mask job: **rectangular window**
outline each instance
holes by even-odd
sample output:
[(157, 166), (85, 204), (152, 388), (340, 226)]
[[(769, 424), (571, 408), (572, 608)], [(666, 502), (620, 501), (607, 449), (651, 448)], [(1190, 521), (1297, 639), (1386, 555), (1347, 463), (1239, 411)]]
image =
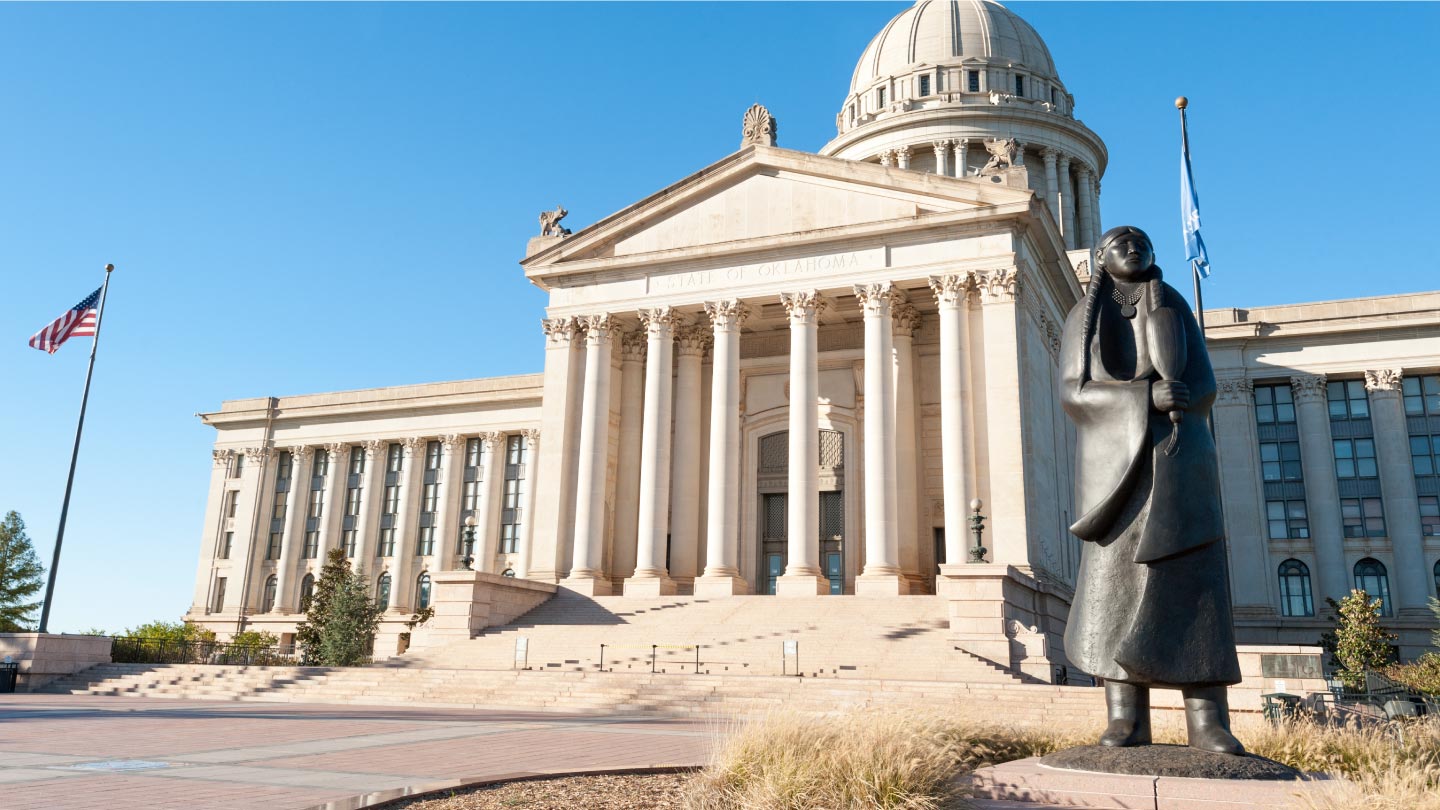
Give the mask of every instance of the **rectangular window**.
[(354, 476), (364, 475), (366, 464), (366, 452), (364, 448), (356, 446), (350, 449), (348, 474)]
[(1258, 385), (1253, 388), (1257, 424), (1294, 424), (1296, 419), (1292, 388), (1288, 385)]
[(311, 475), (316, 478), (323, 478), (328, 475), (329, 459), (328, 452), (322, 448), (317, 450), (314, 455), (313, 459)]
[(1305, 501), (1301, 500), (1289, 501), (1266, 501), (1268, 533), (1270, 539), (1308, 539), (1310, 535), (1308, 525), (1308, 518)]
[(236, 517), (239, 495), (239, 490), (232, 490), (226, 494), (226, 506), (225, 511), (226, 517), (232, 519)]
[(1058, 93), (1057, 89), (1052, 87), (1050, 90), (1050, 98), (1051, 104), (1058, 107)]
[(378, 557), (389, 557), (393, 556), (394, 548), (395, 530), (392, 528), (384, 528), (379, 531), (377, 554)]
[(245, 456), (243, 452), (238, 452), (233, 455), (230, 470), (230, 478), (241, 478), (245, 462)]
[(877, 107), (883, 109), (886, 104), (886, 88), (882, 87), (877, 89)]
[(1364, 438), (1360, 439), (1339, 439), (1333, 440), (1336, 475), (1339, 479), (1377, 478), (1378, 472), (1373, 439)]
[(268, 541), (265, 560), (275, 560), (279, 558), (281, 550), (282, 532), (275, 531), (270, 533)]
[(506, 454), (502, 502), (499, 546), (502, 553), (516, 553), (518, 549), (518, 540), (524, 517), (522, 502), (528, 452), (524, 436), (514, 435), (506, 438)]
[(1023, 98), (1025, 95), (1025, 77), (1020, 75), (1015, 75), (1015, 96)]
[(1440, 374), (1404, 378), (1402, 384), (1405, 411), (1408, 416), (1440, 416)]
[(1331, 419), (1369, 419), (1368, 400), (1363, 380), (1344, 381), (1332, 382), (1327, 383), (1327, 398)]
[(967, 70), (967, 88), (968, 92), (980, 92), (980, 75), (978, 70)]
[(421, 510), (424, 513), (433, 513), (437, 511), (438, 507), (438, 501), (439, 483), (428, 483), (424, 485)]
[(403, 446), (398, 443), (391, 443), (388, 449), (386, 471), (390, 473), (399, 473), (403, 471)]
[(460, 512), (458, 519), (459, 527), (456, 536), (456, 554), (464, 554), (465, 520), (476, 512), (482, 485), (484, 444), (478, 437), (467, 440), (462, 481)]
[(324, 503), (324, 493), (323, 489), (312, 489), (310, 493), (307, 511), (307, 518), (316, 519), (323, 517)]
[(304, 559), (316, 559), (318, 555), (319, 545), (319, 530), (311, 530), (306, 532), (304, 540), (303, 555)]
[(288, 493), (282, 489), (277, 489), (272, 498), (272, 520), (277, 521), (281, 521), (285, 518)]
[(919, 80), (918, 95), (921, 97), (929, 96), (931, 92), (931, 77), (928, 75), (920, 75)]
[(420, 556), (429, 556), (434, 554), (434, 537), (435, 527), (431, 526), (426, 526), (419, 529), (417, 547), (417, 554)]
[(1440, 435), (1432, 436), (1422, 434), (1409, 436), (1409, 445), (1412, 458), (1412, 467), (1416, 476), (1427, 476), (1436, 475), (1440, 468)]
[(1381, 498), (1341, 498), (1344, 536), (1348, 538), (1386, 537), (1386, 529)]
[(229, 559), (233, 548), (233, 540), (234, 532), (228, 531), (223, 534), (221, 543), (217, 551), (217, 559)]
[(358, 531), (354, 529), (348, 529), (342, 532), (342, 543), (347, 558), (354, 558), (357, 550)]
[(219, 613), (224, 611), (225, 597), (227, 577), (217, 577), (215, 581), (213, 608), (213, 612)]
[(1420, 496), (1418, 499), (1421, 524), (1421, 533), (1425, 536), (1440, 537), (1440, 496)]
[(1299, 481), (1303, 480), (1300, 458), (1299, 442), (1286, 441), (1284, 442), (1260, 442), (1260, 450), (1262, 475), (1264, 482)]

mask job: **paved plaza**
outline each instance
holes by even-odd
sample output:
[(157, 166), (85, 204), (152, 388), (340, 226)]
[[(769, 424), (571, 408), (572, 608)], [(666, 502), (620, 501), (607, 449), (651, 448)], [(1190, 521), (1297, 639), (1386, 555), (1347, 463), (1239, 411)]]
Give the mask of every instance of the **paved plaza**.
[(345, 808), (358, 795), (438, 784), (562, 772), (701, 764), (709, 752), (717, 728), (705, 722), (621, 716), (603, 717), (459, 709), (306, 705), (21, 694), (0, 696), (0, 806), (8, 810), (90, 808), (308, 808), (334, 802)]

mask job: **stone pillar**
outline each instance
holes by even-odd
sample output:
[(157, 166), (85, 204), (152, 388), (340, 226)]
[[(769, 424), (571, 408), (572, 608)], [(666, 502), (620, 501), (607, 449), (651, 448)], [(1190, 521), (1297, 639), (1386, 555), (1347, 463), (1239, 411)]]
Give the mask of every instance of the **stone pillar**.
[(358, 570), (373, 573), (380, 510), (384, 486), (387, 442), (383, 440), (367, 440), (363, 445), (365, 452), (365, 469), (362, 479), (360, 514), (356, 524), (356, 550), (352, 565)]
[(1409, 435), (1401, 391), (1403, 376), (1401, 368), (1365, 371), (1387, 531), (1396, 569), (1395, 615), (1427, 619), (1430, 615), (1427, 605), (1433, 589), (1432, 570), (1426, 559), (1419, 513), (1418, 499), (1408, 441)]
[(1058, 159), (1057, 177), (1059, 193), (1059, 208), (1057, 214), (1064, 237), (1066, 250), (1077, 250), (1079, 246), (1076, 234), (1077, 229), (1074, 208), (1074, 190), (1070, 168), (1071, 160), (1069, 156), (1062, 153)]
[(702, 389), (701, 371), (702, 359), (709, 342), (709, 330), (698, 326), (687, 326), (677, 330), (676, 351), (677, 355), (673, 413), (672, 463), (669, 575), (680, 585), (692, 586), (698, 572), (700, 532), (701, 422)]
[(785, 573), (777, 581), (777, 594), (783, 596), (814, 596), (829, 593), (829, 581), (823, 576), (819, 563), (818, 511), (819, 507), (818, 474), (818, 370), (817, 339), (819, 314), (827, 305), (815, 290), (780, 294), (789, 317), (790, 333), (787, 529), (788, 564)]
[(442, 457), (435, 520), (435, 569), (443, 571), (455, 568), (456, 551), (458, 547), (459, 520), (466, 438), (456, 433), (440, 437)]
[(965, 399), (969, 385), (969, 299), (976, 288), (973, 273), (930, 277), (929, 283), (937, 302), (940, 333), (940, 382), (943, 500), (945, 531), (945, 560), (936, 583), (936, 594), (946, 595), (953, 590), (950, 578), (964, 568), (968, 557), (968, 506), (973, 488), (969, 473), (969, 429), (965, 415)]
[(741, 327), (748, 314), (748, 308), (738, 299), (705, 303), (705, 309), (713, 324), (713, 346), (706, 540), (707, 544), (707, 565), (703, 576), (696, 581), (695, 596), (714, 597), (748, 593), (750, 589), (740, 575), (739, 560), (740, 460), (740, 364), (739, 343)]
[(643, 439), (644, 365), (646, 354), (646, 336), (642, 331), (624, 334), (621, 344), (621, 408), (613, 534), (614, 540), (613, 575), (628, 577), (633, 575), (636, 565), (640, 483), (641, 449)]
[(1020, 370), (1017, 299), (1021, 293), (1017, 270), (1007, 268), (988, 271), (977, 280), (982, 302), (984, 387), (988, 498), (985, 508), (990, 559), (996, 563), (1017, 566), (1029, 565), (1029, 536), (1025, 503), (1024, 450), (1022, 440)]
[(1026, 143), (1017, 141), (1016, 146), (1014, 165), (1020, 167), (1025, 165), (1024, 158), (1025, 149), (1027, 145)]
[(1305, 487), (1308, 518), (1316, 559), (1315, 600), (1318, 615), (1327, 598), (1339, 600), (1350, 594), (1352, 579), (1346, 563), (1338, 488), (1333, 466), (1333, 452), (1327, 401), (1325, 375), (1297, 375), (1291, 377), (1301, 449), (1302, 471)]
[(640, 316), (647, 338), (643, 431), (640, 467), (639, 518), (637, 532), (637, 561), (634, 575), (624, 583), (626, 596), (661, 596), (675, 593), (675, 586), (668, 573), (666, 555), (671, 477), (669, 472), (672, 406), (672, 356), (676, 315), (670, 307), (640, 310)]
[(500, 506), (503, 495), (503, 479), (505, 444), (505, 434), (500, 432), (483, 432), (477, 435), (483, 446), (481, 475), (482, 479), (475, 511), (476, 523), (475, 563), (474, 570), (494, 574), (495, 560), (498, 550)]
[(224, 513), (229, 490), (226, 486), (230, 466), (235, 455), (234, 451), (215, 449), (212, 453), (212, 472), (207, 498), (204, 522), (204, 539), (198, 563), (192, 605), (187, 614), (191, 616), (202, 616), (210, 612), (213, 607), (211, 596), (211, 584), (220, 564), (216, 556), (226, 530)]
[(585, 375), (580, 427), (578, 465), (576, 479), (575, 524), (571, 571), (562, 586), (587, 595), (609, 595), (611, 586), (602, 568), (609, 420), (612, 339), (618, 326), (607, 312), (583, 318), (586, 335)]
[(567, 563), (565, 548), (573, 537), (574, 478), (575, 470), (572, 461), (576, 440), (570, 428), (579, 410), (581, 391), (572, 384), (575, 369), (580, 363), (576, 337), (577, 325), (574, 318), (552, 318), (542, 322), (546, 336), (546, 347), (540, 429), (549, 437), (532, 463), (537, 483), (545, 488), (543, 501), (548, 507), (534, 516), (528, 573), (533, 579), (554, 584), (564, 572)]
[(395, 517), (395, 545), (391, 568), (392, 575), (391, 598), (388, 613), (398, 615), (411, 614), (414, 583), (413, 563), (418, 554), (418, 516), (424, 473), (427, 438), (411, 437), (403, 440), (404, 460), (400, 477), (401, 485), (399, 510)]
[(1103, 220), (1099, 201), (1100, 197), (1100, 179), (1097, 173), (1091, 176), (1089, 192), (1092, 216), (1092, 223), (1091, 246), (1098, 246), (1103, 230)]
[(1273, 590), (1278, 582), (1268, 554), (1268, 530), (1261, 493), (1262, 484), (1258, 466), (1258, 448), (1252, 382), (1242, 377), (1217, 379), (1217, 397), (1211, 414), (1219, 456), (1227, 461), (1220, 483), (1229, 552), (1232, 598), (1236, 616), (1240, 618), (1263, 618), (1276, 616), (1276, 599)]
[(1063, 223), (1059, 184), (1057, 170), (1057, 159), (1060, 153), (1052, 148), (1045, 148), (1042, 152), (1046, 186), (1045, 199), (1056, 220), (1057, 226), (1063, 235), (1065, 231)]
[[(275, 480), (276, 451), (268, 446), (246, 449), (246, 468), (242, 473), (242, 499), (240, 509), (245, 510), (244, 519), (248, 521), (245, 532), (236, 531), (236, 540), (244, 545), (242, 552), (245, 567), (236, 572), (240, 577), (231, 583), (231, 587), (237, 587), (241, 598), (240, 607), (246, 614), (258, 612), (259, 600), (258, 595), (263, 586), (264, 577), (259, 574), (267, 549)], [(247, 487), (244, 477), (247, 473), (257, 475), (252, 487)]]
[(1096, 244), (1093, 235), (1095, 228), (1094, 214), (1090, 190), (1091, 170), (1082, 164), (1076, 171), (1077, 182), (1078, 212), (1079, 219), (1077, 247), (1092, 247)]
[(540, 483), (534, 476), (535, 465), (534, 460), (538, 458), (541, 433), (540, 429), (526, 429), (521, 432), (527, 444), (528, 472), (524, 488), (520, 546), (517, 560), (516, 573), (517, 578), (529, 578), (532, 556), (532, 546), (534, 539), (537, 516), (535, 511), (536, 495)]
[(964, 138), (954, 140), (955, 168), (955, 177), (961, 177), (967, 176), (967, 160), (968, 140)]
[(864, 438), (865, 568), (856, 583), (856, 595), (899, 595), (907, 591), (899, 567), (894, 402), (894, 357), (892, 308), (899, 300), (891, 282), (854, 286), (854, 292), (863, 310), (865, 338), (864, 387)]
[(348, 461), (347, 454), (350, 446), (345, 443), (329, 443), (322, 450), (327, 453), (328, 471), (325, 486), (324, 512), (320, 524), (320, 559), (323, 563), (330, 550), (338, 546), (341, 537), (344, 511), (344, 500), (348, 475)]
[(935, 155), (936, 169), (935, 173), (940, 176), (950, 176), (948, 169), (948, 159), (952, 143), (950, 140), (940, 140), (933, 143), (933, 147)]
[(291, 605), (298, 607), (298, 590), (293, 597), (291, 592), (297, 580), (296, 570), (299, 566), (299, 548), (305, 529), (305, 514), (307, 510), (311, 462), (313, 449), (304, 445), (288, 448), (292, 458), (291, 473), (286, 501), (286, 512), (282, 535), (280, 558), (276, 567), (277, 585), (276, 596), (272, 612), (286, 614), (295, 612)]
[(895, 150), (897, 167), (903, 169), (908, 169), (911, 155), (910, 149), (907, 145), (906, 147), (901, 147)]
[(903, 304), (896, 307), (893, 313), (895, 430), (895, 454), (897, 466), (895, 478), (897, 493), (897, 526), (900, 564), (903, 574), (913, 581), (922, 575), (918, 517), (920, 513), (919, 454), (916, 438), (916, 420), (913, 334), (920, 325), (921, 317), (913, 305)]

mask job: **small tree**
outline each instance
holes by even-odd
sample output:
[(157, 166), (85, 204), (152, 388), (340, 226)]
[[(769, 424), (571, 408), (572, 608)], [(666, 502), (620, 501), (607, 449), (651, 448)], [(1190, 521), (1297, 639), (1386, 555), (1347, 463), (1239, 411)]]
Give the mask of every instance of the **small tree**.
[(317, 579), (304, 621), (298, 625), (295, 638), (301, 661), (304, 665), (353, 666), (363, 663), (370, 654), (379, 624), (380, 611), (370, 599), (367, 580), (362, 572), (353, 570), (342, 549), (336, 548), (328, 553), (326, 563)]
[(8, 512), (0, 523), (0, 632), (24, 632), (33, 630), (42, 601), (34, 598), (42, 589), (44, 569), (38, 560), (20, 515), (13, 510)]
[(1364, 590), (1352, 590), (1351, 594), (1337, 603), (1332, 599), (1326, 600), (1337, 615), (1337, 625), (1334, 631), (1322, 638), (1322, 644), (1332, 651), (1335, 662), (1340, 666), (1336, 676), (1351, 689), (1361, 689), (1365, 681), (1365, 671), (1382, 669), (1390, 662), (1391, 652), (1390, 643), (1397, 638), (1382, 627), (1380, 621), (1383, 602), (1378, 598), (1372, 600)]
[(213, 642), (216, 638), (214, 631), (186, 621), (168, 622), (162, 620), (150, 622), (124, 631), (123, 637), (140, 638), (164, 642), (171, 642), (176, 644)]

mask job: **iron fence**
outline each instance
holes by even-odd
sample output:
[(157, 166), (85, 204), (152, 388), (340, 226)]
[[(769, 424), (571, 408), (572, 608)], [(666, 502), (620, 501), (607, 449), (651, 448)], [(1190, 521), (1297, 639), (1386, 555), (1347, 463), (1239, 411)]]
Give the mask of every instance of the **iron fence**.
[(126, 636), (112, 638), (111, 658), (114, 663), (169, 664), (209, 664), (259, 666), (290, 666), (298, 663), (293, 646), (238, 644), (209, 641), (191, 641)]

